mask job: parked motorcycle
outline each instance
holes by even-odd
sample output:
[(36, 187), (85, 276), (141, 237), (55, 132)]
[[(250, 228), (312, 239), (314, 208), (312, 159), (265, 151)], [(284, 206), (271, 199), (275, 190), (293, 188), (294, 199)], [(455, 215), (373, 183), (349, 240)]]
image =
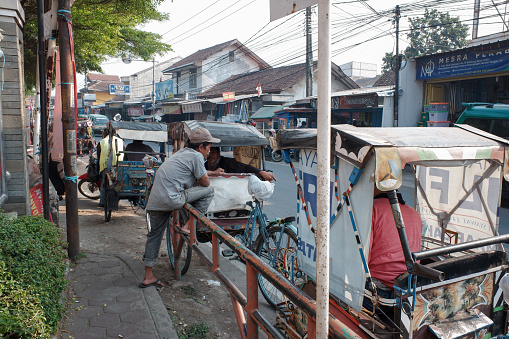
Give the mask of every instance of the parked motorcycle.
[[(272, 150), (271, 155), (271, 159), (275, 162), (279, 162), (283, 160), (283, 155), (281, 151), (279, 150)], [(293, 157), (295, 161), (298, 161), (299, 159), (299, 154), (300, 150), (289, 150), (290, 156), (292, 159)]]
[(86, 168), (87, 168), (87, 172), (78, 177), (78, 189), (81, 194), (89, 199), (96, 200), (100, 198), (100, 191), (101, 179), (99, 173), (99, 168), (98, 159), (91, 155), (89, 158), (89, 163)]

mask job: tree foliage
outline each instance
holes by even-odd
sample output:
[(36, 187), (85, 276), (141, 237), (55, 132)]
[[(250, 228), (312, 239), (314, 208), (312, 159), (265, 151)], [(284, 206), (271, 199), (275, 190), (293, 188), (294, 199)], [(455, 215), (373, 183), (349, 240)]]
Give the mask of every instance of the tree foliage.
[[(458, 17), (453, 17), (446, 13), (442, 13), (435, 9), (427, 9), (422, 17), (410, 18), (410, 29), (406, 36), (409, 41), (409, 45), (402, 54), (407, 58), (428, 54), (440, 53), (464, 47), (467, 45), (468, 26), (461, 23)], [(392, 52), (386, 53), (382, 61), (382, 69), (384, 73), (394, 67), (395, 64)]]
[(392, 52), (386, 52), (385, 55), (382, 60), (382, 74), (384, 74), (392, 69), (395, 65), (394, 66), (395, 62), (394, 53)]
[[(111, 57), (117, 57), (130, 56), (148, 61), (156, 55), (162, 55), (171, 50), (170, 45), (163, 43), (159, 34), (145, 31), (139, 28), (151, 21), (163, 21), (169, 18), (168, 14), (160, 12), (156, 9), (164, 0), (76, 0), (72, 6), (71, 11), (73, 30), (75, 59), (77, 72), (82, 73), (91, 71), (102, 72), (100, 64)], [(24, 28), (24, 42), (25, 80), (27, 88), (32, 88), (36, 81), (35, 76), (37, 60), (37, 0), (20, 0), (25, 11), (26, 21)]]

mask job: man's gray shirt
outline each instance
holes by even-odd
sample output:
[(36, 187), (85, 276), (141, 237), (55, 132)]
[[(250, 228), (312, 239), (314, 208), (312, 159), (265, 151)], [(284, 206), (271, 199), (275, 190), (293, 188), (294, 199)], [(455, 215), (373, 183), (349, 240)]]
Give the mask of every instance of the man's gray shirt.
[(147, 210), (162, 211), (168, 211), (180, 208), (184, 205), (185, 201), (184, 190), (194, 186), (196, 180), (207, 174), (204, 164), (205, 160), (202, 154), (195, 150), (190, 148), (185, 148), (180, 150), (168, 158), (160, 167), (157, 171), (154, 182), (147, 205)]

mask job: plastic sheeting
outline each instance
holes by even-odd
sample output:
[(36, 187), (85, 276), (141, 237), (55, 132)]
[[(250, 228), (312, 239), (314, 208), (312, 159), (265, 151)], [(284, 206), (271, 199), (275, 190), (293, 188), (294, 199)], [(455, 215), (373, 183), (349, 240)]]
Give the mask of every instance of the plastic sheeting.
[(118, 135), (123, 139), (141, 140), (145, 141), (162, 142), (166, 142), (168, 139), (168, 127), (166, 124), (146, 122), (137, 122), (115, 121), (110, 121), (108, 127), (115, 129)]
[(279, 130), (276, 136), (277, 144), (278, 149), (317, 149), (317, 130), (310, 128), (308, 129), (284, 130)]
[(245, 203), (253, 200), (251, 196), (248, 192), (249, 174), (241, 176), (220, 176), (218, 177), (210, 176), (210, 187), (214, 188), (214, 197), (207, 211), (210, 212), (219, 212), (233, 210), (249, 210), (250, 208)]
[(236, 123), (232, 123), (197, 121), (192, 120), (190, 121), (186, 121), (171, 123), (169, 125), (169, 132), (170, 138), (174, 140), (187, 141), (188, 137), (192, 130), (199, 127), (204, 127), (210, 132), (212, 136), (221, 140), (220, 144), (215, 144), (215, 146), (225, 147), (242, 146), (264, 146), (269, 145), (268, 139), (253, 126), (245, 124)]
[[(416, 209), (421, 216), (423, 227), (423, 234), (427, 237), (448, 244), (460, 243), (492, 237), (498, 234), (499, 219), (497, 210), (500, 205), (502, 176), (501, 167), (495, 164), (491, 172), (489, 160), (480, 160), (467, 166), (457, 167), (429, 167), (417, 166), (417, 178), (427, 196), (422, 195), (421, 189), (417, 191)], [(497, 244), (473, 250), (476, 251), (497, 250)], [(425, 247), (432, 248), (439, 247), (434, 243), (427, 243)], [(475, 183), (484, 176), (486, 177), (475, 187)]]

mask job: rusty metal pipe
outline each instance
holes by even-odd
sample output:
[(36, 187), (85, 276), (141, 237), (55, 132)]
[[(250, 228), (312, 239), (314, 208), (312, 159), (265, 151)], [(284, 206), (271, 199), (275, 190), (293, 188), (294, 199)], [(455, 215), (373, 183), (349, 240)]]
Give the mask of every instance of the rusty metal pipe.
[[(264, 263), (251, 251), (231, 236), (220, 227), (208, 219), (187, 203), (184, 207), (202, 223), (212, 234), (217, 236), (220, 240), (237, 253), (237, 255), (245, 261), (247, 265), (251, 265), (257, 272), (261, 274), (270, 282), (280, 290), (285, 291), (285, 293), (294, 304), (313, 319), (312, 326), (315, 326), (316, 316), (316, 301), (312, 299), (301, 290), (294, 286), (284, 277), (278, 272)], [(329, 314), (329, 332), (341, 338), (360, 338), (357, 334), (335, 317)]]
[(243, 306), (241, 307), (245, 307), (247, 303), (247, 299), (244, 295), (237, 287), (233, 282), (224, 275), (222, 271), (218, 270), (214, 272), (215, 276), (220, 280), (231, 293), (236, 300)]
[(263, 329), (265, 333), (272, 337), (272, 338), (285, 339), (285, 338), (268, 320), (257, 310), (252, 313), (252, 315), (258, 325)]
[(211, 270), (213, 270), (213, 263), (207, 255), (201, 250), (197, 244), (194, 244), (191, 246), (193, 249), (207, 266)]
[(71, 20), (70, 0), (59, 0), (59, 7), (58, 16), (60, 60), (60, 71), (61, 77), (60, 81), (61, 91), (62, 115), (63, 142), (64, 148), (64, 171), (66, 178), (65, 182), (66, 206), (67, 237), (68, 247), (68, 255), (71, 259), (80, 253), (79, 229), (77, 195), (77, 167), (76, 144), (76, 116), (74, 111), (71, 106), (71, 102), (74, 95), (72, 88), (74, 82), (71, 49), (71, 38), (68, 24)]

